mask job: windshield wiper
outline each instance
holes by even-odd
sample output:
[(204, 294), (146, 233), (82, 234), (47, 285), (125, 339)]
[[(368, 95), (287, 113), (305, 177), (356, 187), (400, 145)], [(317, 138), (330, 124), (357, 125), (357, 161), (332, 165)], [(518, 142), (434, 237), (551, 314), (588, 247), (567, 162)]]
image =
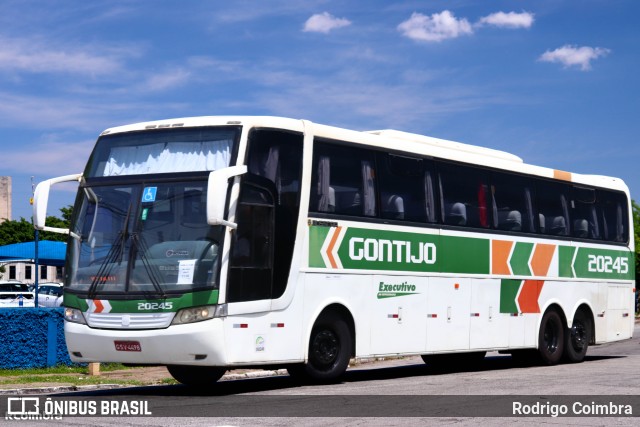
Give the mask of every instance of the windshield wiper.
[[(125, 242), (128, 237), (129, 220), (131, 212), (131, 205), (129, 205), (123, 223), (124, 229), (119, 231), (117, 236), (107, 255), (101, 264), (96, 275), (93, 279), (88, 291), (88, 297), (91, 299), (95, 297), (97, 293), (97, 288), (103, 278), (105, 283), (108, 279), (108, 277), (117, 259), (121, 264), (125, 246)], [(98, 211), (96, 210), (94, 215), (94, 219), (98, 215)]]
[(96, 274), (92, 280), (91, 284), (88, 290), (88, 297), (91, 299), (95, 297), (97, 293), (97, 286), (104, 280), (106, 282), (111, 271), (118, 258), (122, 262), (122, 257), (124, 249), (124, 243), (126, 239), (126, 231), (119, 231), (118, 235), (106, 256), (100, 265)]
[(133, 233), (131, 234), (133, 244), (138, 251), (141, 260), (144, 267), (147, 272), (151, 282), (154, 288), (162, 298), (166, 298), (166, 294), (160, 283), (157, 266), (153, 265), (149, 260), (146, 254), (149, 248), (145, 241), (143, 236), (139, 233)]

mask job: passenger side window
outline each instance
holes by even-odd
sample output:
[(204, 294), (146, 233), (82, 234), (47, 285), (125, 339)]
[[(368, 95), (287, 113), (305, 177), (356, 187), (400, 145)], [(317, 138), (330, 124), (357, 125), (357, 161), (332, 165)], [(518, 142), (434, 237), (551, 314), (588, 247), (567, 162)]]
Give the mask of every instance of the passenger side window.
[(321, 142), (316, 142), (314, 153), (314, 159), (312, 184), (311, 211), (341, 214), (346, 215), (373, 217), (377, 215), (374, 163), (373, 154), (368, 151)]
[(427, 168), (428, 162), (422, 159), (383, 153), (378, 153), (378, 165), (379, 169), (378, 180), (380, 191), (380, 208), (381, 218), (420, 222), (428, 222), (432, 223), (436, 221), (435, 202), (433, 188), (431, 167)]
[(597, 194), (598, 214), (602, 223), (602, 233), (605, 240), (624, 243), (628, 242), (628, 216), (626, 206), (626, 196), (622, 193), (617, 193), (610, 191), (601, 191), (599, 190)]
[(533, 183), (528, 179), (515, 175), (494, 172), (492, 175), (492, 184), (491, 188), (493, 197), (493, 227), (499, 230), (519, 232), (527, 232), (532, 233), (536, 231), (532, 207), (532, 201)]
[(449, 225), (482, 228), (488, 228), (490, 224), (488, 206), (490, 195), (488, 189), (488, 173), (480, 169), (465, 166), (440, 163), (438, 168), (441, 196), (441, 212), (444, 224)]
[(569, 189), (567, 185), (554, 182), (544, 181), (539, 181), (536, 187), (536, 203), (538, 214), (538, 222), (540, 233), (549, 235), (564, 236), (570, 235), (569, 216), (569, 210), (566, 195)]
[(600, 227), (598, 221), (596, 207), (596, 192), (594, 189), (579, 187), (574, 187), (571, 203), (572, 236), (577, 238), (594, 239), (601, 239)]

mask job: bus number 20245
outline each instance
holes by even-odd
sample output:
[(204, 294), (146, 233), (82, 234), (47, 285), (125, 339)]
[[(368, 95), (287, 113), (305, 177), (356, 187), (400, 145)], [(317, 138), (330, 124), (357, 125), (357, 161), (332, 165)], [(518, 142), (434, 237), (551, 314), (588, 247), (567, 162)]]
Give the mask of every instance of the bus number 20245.
[(588, 272), (609, 273), (627, 274), (629, 270), (628, 259), (625, 257), (613, 257), (606, 255), (596, 255), (590, 254), (588, 257)]

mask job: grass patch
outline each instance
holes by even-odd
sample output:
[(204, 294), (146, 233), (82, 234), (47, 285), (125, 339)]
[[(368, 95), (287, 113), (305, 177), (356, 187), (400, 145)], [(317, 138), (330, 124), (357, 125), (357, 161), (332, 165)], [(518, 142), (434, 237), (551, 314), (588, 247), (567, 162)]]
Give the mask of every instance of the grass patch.
[[(76, 373), (77, 374), (88, 374), (88, 367), (81, 365), (74, 365), (70, 366), (64, 365), (59, 365), (54, 367), (40, 368), (12, 369), (0, 369), (0, 378), (5, 377), (25, 376), (34, 375), (70, 374)], [(116, 370), (133, 369), (118, 363), (104, 363), (99, 365), (102, 372), (107, 372)]]
[(49, 375), (45, 376), (39, 375), (21, 375), (21, 376), (8, 379), (0, 380), (0, 385), (7, 384), (33, 384), (37, 383), (58, 384), (70, 384), (75, 386), (88, 385), (111, 384), (133, 385), (133, 386), (145, 384), (143, 382), (135, 380), (120, 380), (90, 376), (55, 375)]

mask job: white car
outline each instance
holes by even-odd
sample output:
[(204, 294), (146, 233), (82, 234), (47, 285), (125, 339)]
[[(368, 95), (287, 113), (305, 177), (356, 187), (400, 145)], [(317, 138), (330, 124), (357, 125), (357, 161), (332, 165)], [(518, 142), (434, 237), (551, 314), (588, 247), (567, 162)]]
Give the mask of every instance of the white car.
[(63, 300), (63, 286), (58, 283), (43, 283), (38, 285), (38, 307), (61, 307)]
[(13, 307), (34, 307), (34, 294), (28, 290), (27, 285), (16, 281), (10, 281), (8, 282), (0, 282), (0, 308)]

